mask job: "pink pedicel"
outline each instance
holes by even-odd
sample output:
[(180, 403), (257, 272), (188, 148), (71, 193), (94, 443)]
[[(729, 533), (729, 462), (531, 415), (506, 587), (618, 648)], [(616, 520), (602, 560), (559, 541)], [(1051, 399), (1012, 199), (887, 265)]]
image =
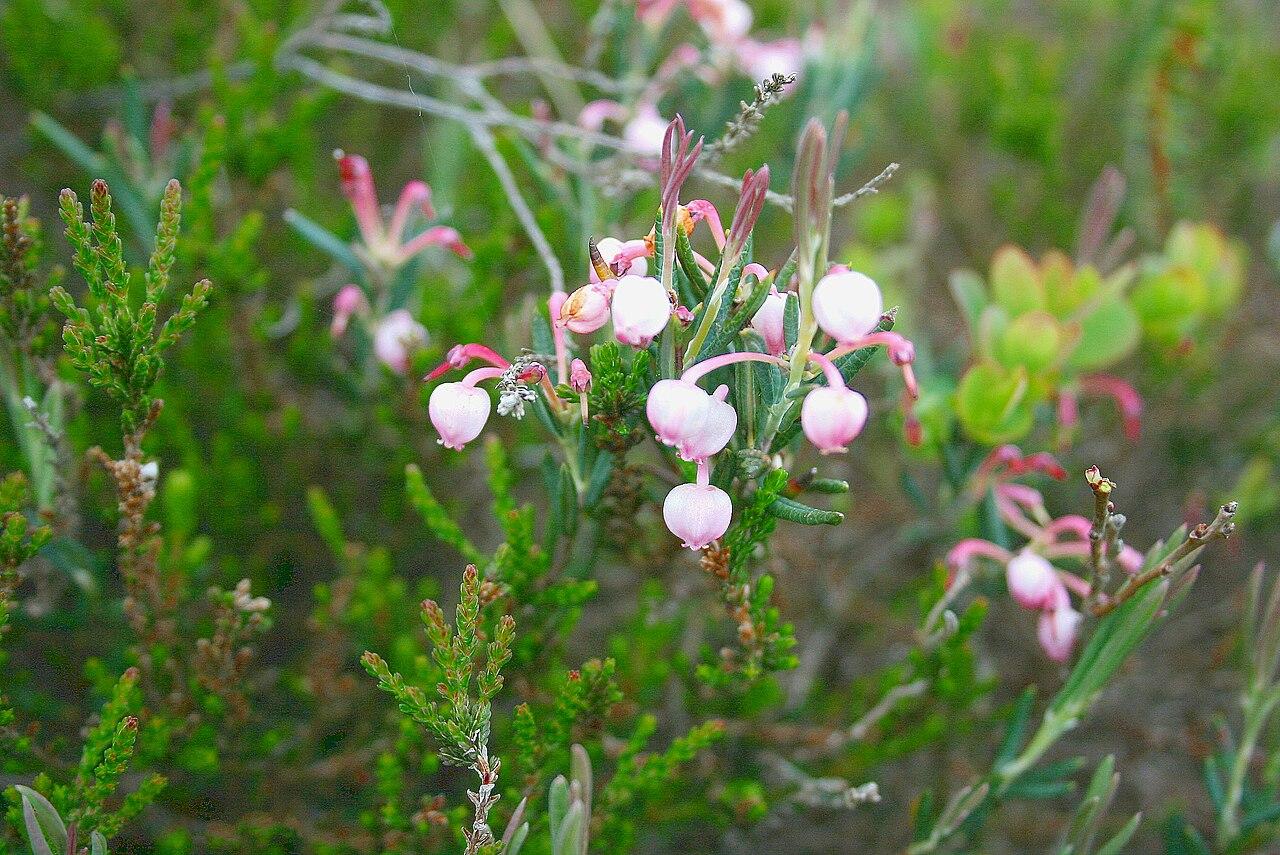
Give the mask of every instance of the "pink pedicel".
[(344, 334), (353, 315), (367, 306), (367, 302), (361, 289), (353, 284), (348, 284), (339, 290), (335, 296), (333, 305), (334, 315), (330, 329), (332, 337), (339, 338)]

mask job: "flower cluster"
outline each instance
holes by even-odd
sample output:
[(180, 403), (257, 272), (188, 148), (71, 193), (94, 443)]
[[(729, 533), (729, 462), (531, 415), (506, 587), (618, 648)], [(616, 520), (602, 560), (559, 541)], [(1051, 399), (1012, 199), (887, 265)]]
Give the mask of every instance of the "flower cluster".
[(351, 246), (296, 211), (286, 211), (286, 219), (300, 234), (348, 269), (358, 280), (339, 289), (333, 300), (333, 318), (329, 329), (336, 340), (346, 334), (354, 318), (371, 339), (371, 350), (377, 359), (397, 374), (407, 374), (413, 355), (428, 343), (428, 333), (399, 296), (413, 290), (400, 287), (400, 280), (416, 276), (415, 260), (430, 247), (444, 247), (465, 261), (474, 256), (454, 227), (438, 224), (418, 229), (414, 219), (437, 220), (430, 187), (420, 179), (406, 183), (389, 218), (384, 218), (368, 162), (362, 156), (335, 151), (342, 192), (352, 207), (360, 240)]
[[(1089, 562), (1093, 546), (1091, 521), (1080, 515), (1049, 516), (1040, 491), (1009, 479), (1035, 472), (1061, 481), (1067, 474), (1052, 456), (1043, 452), (1024, 456), (1016, 446), (1006, 445), (994, 450), (977, 470), (973, 489), (978, 493), (990, 492), (1002, 523), (1027, 540), (1016, 552), (988, 540), (973, 538), (960, 541), (949, 552), (946, 561), (952, 573), (952, 588), (966, 585), (979, 558), (1003, 566), (1010, 595), (1019, 606), (1038, 613), (1037, 639), (1048, 657), (1057, 662), (1067, 662), (1080, 636), (1084, 617), (1071, 601), (1072, 593), (1085, 603), (1091, 595), (1090, 582), (1076, 572), (1053, 563), (1065, 561), (1082, 568)], [(1130, 546), (1120, 544), (1115, 561), (1130, 576), (1141, 568), (1143, 556)]]
[[(848, 387), (841, 366), (858, 351), (883, 345), (904, 374), (907, 405), (917, 397), (912, 342), (887, 329), (882, 296), (874, 280), (839, 264), (831, 266), (815, 285), (750, 260), (751, 233), (761, 212), (770, 174), (767, 167), (746, 174), (732, 223), (726, 233), (714, 204), (702, 199), (680, 205), (679, 191), (701, 152), (679, 117), (666, 128), (660, 165), (663, 191), (661, 216), (652, 233), (641, 239), (593, 241), (587, 282), (570, 294), (556, 293), (547, 301), (558, 384), (553, 386), (543, 365), (527, 355), (513, 363), (483, 344), (458, 345), (426, 379), (430, 382), (477, 359), (487, 363), (457, 381), (438, 384), (429, 397), (429, 415), (445, 448), (460, 449), (480, 435), (491, 413), (490, 396), (476, 385), (483, 380), (503, 378), (502, 398), (520, 405), (504, 408), (518, 415), (540, 392), (547, 411), (564, 423), (580, 417), (582, 426), (590, 425), (589, 396), (594, 376), (571, 336), (591, 336), (609, 326), (616, 342), (649, 354), (660, 369), (649, 382), (643, 411), (656, 442), (695, 471), (694, 482), (677, 485), (665, 498), (662, 511), (667, 527), (690, 549), (701, 550), (724, 536), (732, 520), (733, 503), (724, 483), (712, 484), (712, 460), (738, 439), (738, 448), (774, 453), (786, 445), (784, 424), (796, 424), (821, 454), (843, 453), (864, 428), (870, 408), (864, 395)], [(742, 363), (755, 363), (774, 375), (770, 385), (792, 392), (761, 401), (736, 375), (703, 388), (698, 382)], [(698, 223), (704, 223), (720, 256), (716, 263), (695, 251), (689, 242)], [(799, 317), (813, 327), (805, 344), (798, 342)], [(739, 418), (746, 412), (769, 412), (768, 420)], [(565, 398), (577, 395), (579, 407), (570, 407)]]
[(663, 28), (678, 6), (684, 6), (707, 40), (705, 50), (687, 42), (678, 43), (661, 63), (650, 82), (630, 106), (608, 98), (589, 102), (578, 116), (579, 125), (592, 130), (600, 130), (607, 121), (620, 126), (620, 135), (630, 148), (641, 155), (658, 156), (667, 125), (657, 106), (662, 94), (681, 76), (695, 76), (709, 85), (718, 85), (729, 73), (738, 72), (758, 82), (781, 75), (791, 82), (803, 72), (807, 59), (821, 49), (822, 39), (819, 30), (810, 30), (803, 38), (785, 37), (764, 41), (751, 37), (754, 12), (744, 0), (643, 0), (635, 5), (637, 17), (652, 32)]

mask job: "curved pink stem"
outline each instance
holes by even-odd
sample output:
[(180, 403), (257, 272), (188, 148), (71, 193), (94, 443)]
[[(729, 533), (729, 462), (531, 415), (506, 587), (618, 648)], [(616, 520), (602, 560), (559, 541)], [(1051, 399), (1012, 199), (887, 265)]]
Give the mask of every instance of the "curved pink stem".
[(693, 254), (696, 262), (701, 271), (709, 275), (713, 274), (715, 271), (715, 265), (708, 259), (695, 251)]
[(1054, 520), (1046, 526), (1045, 533), (1053, 540), (1058, 540), (1061, 534), (1073, 534), (1082, 541), (1088, 541), (1092, 523), (1086, 518), (1080, 515), (1067, 515)]
[(479, 344), (455, 345), (447, 354), (444, 360), (424, 378), (424, 382), (431, 382), (452, 369), (464, 367), (468, 362), (474, 359), (482, 359), (494, 366), (505, 369), (509, 367), (510, 363), (497, 353), (486, 346)]
[(710, 475), (710, 464), (708, 458), (702, 458), (697, 463), (697, 469), (696, 482), (698, 486), (708, 486)]
[(1088, 598), (1091, 590), (1088, 582), (1075, 574), (1065, 570), (1057, 569), (1057, 574), (1060, 581), (1070, 590), (1078, 596), (1084, 599)]
[(689, 202), (686, 206), (695, 224), (701, 220), (705, 220), (718, 249), (723, 251), (726, 240), (725, 232), (718, 211), (712, 203), (704, 199), (697, 199)]
[(831, 359), (835, 359), (862, 348), (881, 345), (885, 346), (891, 361), (901, 369), (907, 390), (912, 399), (919, 399), (919, 390), (912, 366), (915, 353), (913, 343), (901, 335), (891, 331), (883, 331), (868, 334), (850, 342), (841, 343), (826, 356)]
[(819, 365), (827, 380), (828, 386), (835, 388), (845, 388), (845, 383), (842, 376), (832, 360), (826, 356), (816, 351), (812, 351), (809, 355), (809, 360)]
[(482, 367), (469, 372), (461, 381), (464, 386), (474, 386), (479, 382), (488, 379), (494, 379), (502, 376), (506, 373), (505, 369), (494, 367)]
[(786, 361), (778, 357), (752, 351), (743, 351), (724, 354), (699, 362), (685, 370), (680, 378), (690, 383), (695, 383), (703, 376), (721, 367), (739, 362), (752, 361), (757, 361), (769, 363), (783, 367), (789, 365)]
[(563, 384), (568, 382), (568, 367), (567, 350), (565, 330), (562, 324), (558, 323), (564, 303), (568, 300), (568, 295), (562, 291), (556, 291), (548, 298), (548, 307), (557, 361), (557, 372), (558, 382)]
[(1057, 415), (1059, 423), (1065, 428), (1074, 428), (1079, 422), (1079, 411), (1078, 398), (1073, 392), (1063, 389), (1059, 391), (1057, 402)]
[(1141, 417), (1143, 409), (1143, 403), (1140, 395), (1132, 385), (1123, 379), (1109, 375), (1098, 374), (1085, 377), (1080, 382), (1081, 390), (1088, 394), (1104, 396), (1113, 399), (1120, 411), (1126, 436), (1131, 441), (1137, 441), (1141, 434)]
[(446, 247), (456, 255), (464, 260), (468, 260), (473, 257), (473, 253), (462, 240), (457, 230), (448, 226), (435, 226), (425, 231), (400, 248), (399, 255), (402, 260), (406, 261), (430, 246), (438, 245)]
[(1039, 539), (1042, 535), (1043, 529), (1028, 518), (1017, 504), (1006, 497), (996, 494), (996, 505), (1001, 517), (1008, 526), (1031, 540)]
[[(744, 266), (743, 277), (749, 274), (756, 276), (757, 280), (761, 282), (765, 281), (770, 275), (768, 269), (758, 262), (753, 262)], [(776, 286), (774, 289), (776, 293)]]
[(947, 565), (957, 570), (967, 567), (975, 558), (985, 557), (1000, 563), (1006, 563), (1012, 559), (1013, 555), (1007, 550), (992, 542), (977, 538), (969, 538), (956, 543), (948, 553), (945, 561)]

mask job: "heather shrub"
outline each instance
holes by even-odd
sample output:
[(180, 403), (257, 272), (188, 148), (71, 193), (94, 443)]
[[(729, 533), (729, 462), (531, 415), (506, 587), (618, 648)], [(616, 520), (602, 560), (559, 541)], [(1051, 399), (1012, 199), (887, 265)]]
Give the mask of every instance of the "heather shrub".
[(0, 853), (478, 853), (840, 852), (1263, 853), (1280, 840), (1280, 584), (1273, 576), (1280, 442), (1275, 283), (1280, 266), (1280, 31), (1263, 3), (1232, 2), (815, 4), (738, 0), (186, 3), (13, 2), (0, 9), (0, 574)]

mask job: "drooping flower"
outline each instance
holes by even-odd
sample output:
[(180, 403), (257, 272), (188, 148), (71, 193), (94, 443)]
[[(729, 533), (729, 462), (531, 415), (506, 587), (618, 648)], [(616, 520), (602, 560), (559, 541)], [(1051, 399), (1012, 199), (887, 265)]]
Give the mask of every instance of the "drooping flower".
[(1061, 585), (1055, 570), (1048, 560), (1034, 552), (1024, 549), (1013, 557), (1006, 566), (1006, 576), (1010, 594), (1017, 603), (1026, 609), (1045, 609), (1054, 603), (1057, 590)]
[(1053, 661), (1061, 663), (1068, 661), (1078, 640), (1084, 619), (1083, 614), (1072, 607), (1065, 589), (1059, 588), (1058, 600), (1053, 606), (1040, 614), (1037, 627), (1038, 640), (1046, 655)]
[(682, 379), (664, 379), (655, 384), (650, 390), (646, 406), (646, 416), (658, 440), (664, 444), (679, 449), (703, 430), (709, 418), (708, 394), (695, 384)]
[(570, 388), (580, 396), (580, 410), (583, 423), (587, 423), (589, 414), (589, 398), (588, 393), (592, 387), (593, 378), (591, 373), (583, 361), (579, 358), (575, 358), (572, 362), (570, 367), (569, 382)]
[(438, 442), (446, 448), (462, 450), (465, 445), (478, 437), (487, 422), (492, 405), (488, 392), (464, 381), (439, 384), (431, 393), (428, 407), (430, 420), (440, 436)]
[(868, 407), (865, 397), (853, 390), (841, 387), (821, 387), (812, 391), (805, 397), (801, 413), (802, 428), (807, 438), (824, 454), (845, 452), (849, 443), (859, 435), (865, 424), (868, 414)]
[(658, 280), (651, 277), (628, 275), (618, 280), (612, 296), (612, 317), (615, 335), (620, 342), (636, 347), (646, 347), (666, 326), (672, 316), (672, 305), (667, 293)]
[(862, 273), (846, 270), (826, 274), (815, 286), (813, 294), (813, 311), (820, 328), (841, 344), (852, 342), (870, 332), (880, 320), (883, 308), (881, 292), (874, 281)]
[(584, 285), (572, 292), (560, 307), (558, 322), (573, 333), (588, 334), (595, 332), (609, 322), (611, 316), (610, 289), (603, 283)]
[(868, 414), (868, 404), (861, 394), (846, 387), (842, 375), (830, 359), (815, 351), (809, 357), (823, 369), (828, 385), (813, 390), (806, 395), (801, 409), (801, 424), (806, 437), (824, 454), (846, 452), (848, 443), (859, 435), (865, 424)]
[(411, 213), (416, 210), (431, 220), (436, 216), (431, 200), (430, 187), (421, 181), (411, 181), (403, 188), (389, 223), (384, 223), (379, 206), (371, 170), (367, 161), (361, 156), (335, 152), (338, 162), (342, 191), (351, 204), (357, 220), (362, 242), (357, 251), (365, 262), (380, 271), (395, 271), (429, 246), (444, 246), (463, 259), (472, 257), (471, 250), (465, 245), (456, 229), (441, 225), (433, 226), (410, 238), (405, 235)]
[(348, 284), (339, 290), (335, 296), (333, 305), (334, 315), (330, 329), (331, 335), (335, 338), (341, 337), (345, 332), (353, 315), (362, 309), (367, 307), (367, 302), (361, 289), (353, 284)]
[(737, 412), (725, 399), (729, 390), (727, 385), (720, 385), (712, 395), (705, 396), (705, 416), (697, 429), (689, 433), (677, 447), (682, 458), (689, 461), (703, 461), (724, 449), (735, 433), (737, 425)]
[(378, 322), (373, 333), (373, 349), (377, 358), (394, 371), (401, 374), (408, 370), (413, 353), (423, 347), (428, 339), (427, 331), (407, 310), (399, 309), (388, 314)]
[(781, 357), (786, 351), (785, 330), (785, 314), (788, 296), (778, 291), (774, 286), (751, 321), (751, 327), (763, 338), (768, 353)]
[(669, 530), (682, 540), (684, 546), (693, 550), (700, 550), (724, 535), (732, 519), (732, 503), (730, 497), (721, 489), (709, 483), (710, 467), (706, 461), (701, 461), (698, 466), (696, 483), (678, 485), (669, 492), (663, 504), (663, 518)]
[(789, 75), (797, 75), (804, 70), (806, 49), (800, 39), (792, 38), (781, 38), (773, 41), (761, 42), (744, 37), (735, 47), (735, 57), (739, 66), (755, 81), (769, 80), (774, 74)]

